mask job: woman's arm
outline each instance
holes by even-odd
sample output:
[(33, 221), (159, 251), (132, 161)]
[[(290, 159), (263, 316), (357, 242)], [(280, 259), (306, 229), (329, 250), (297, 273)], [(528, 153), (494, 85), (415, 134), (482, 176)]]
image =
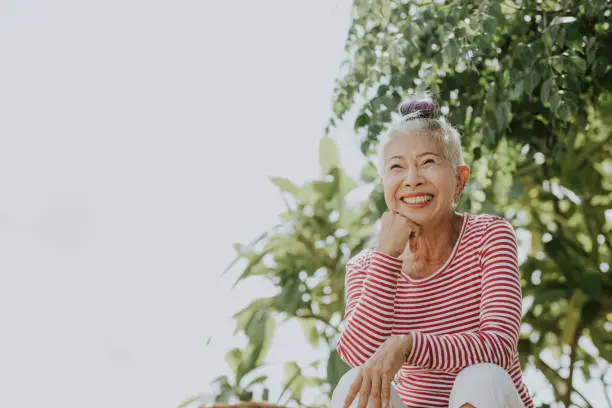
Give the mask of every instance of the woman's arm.
[[(350, 260), (346, 266), (345, 291), (346, 295), (345, 326), (338, 343), (337, 349), (340, 356), (346, 363), (353, 367), (361, 365), (374, 354), (381, 344), (391, 335), (394, 305), (397, 283), (402, 264), (401, 260), (374, 249), (366, 249)], [(368, 250), (370, 252), (368, 261)]]
[(483, 362), (494, 363), (506, 369), (510, 368), (516, 351), (519, 336), (522, 306), (522, 298), (517, 256), (517, 247), (515, 233), (509, 222), (500, 218), (489, 225), (482, 240), (481, 265), (482, 270), (480, 318), (479, 331), (453, 334), (437, 335), (424, 334), (417, 331), (412, 333), (412, 346), (407, 362), (421, 367), (455, 373), (470, 365)]

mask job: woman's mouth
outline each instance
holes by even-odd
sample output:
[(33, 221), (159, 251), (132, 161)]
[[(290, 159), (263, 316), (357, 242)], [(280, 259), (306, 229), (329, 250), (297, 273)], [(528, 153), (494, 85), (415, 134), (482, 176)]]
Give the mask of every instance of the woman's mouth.
[(410, 196), (402, 197), (401, 200), (403, 203), (412, 208), (421, 208), (427, 206), (433, 199), (433, 195), (427, 194), (422, 194), (424, 195)]

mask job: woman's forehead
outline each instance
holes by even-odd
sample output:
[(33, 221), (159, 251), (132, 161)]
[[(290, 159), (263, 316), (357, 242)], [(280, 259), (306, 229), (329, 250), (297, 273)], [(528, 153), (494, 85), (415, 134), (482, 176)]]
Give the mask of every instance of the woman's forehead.
[(405, 157), (416, 157), (427, 153), (431, 153), (442, 156), (443, 154), (443, 147), (441, 141), (432, 140), (431, 136), (424, 132), (411, 132), (407, 133), (398, 133), (394, 134), (385, 148), (384, 155), (386, 159), (396, 156)]

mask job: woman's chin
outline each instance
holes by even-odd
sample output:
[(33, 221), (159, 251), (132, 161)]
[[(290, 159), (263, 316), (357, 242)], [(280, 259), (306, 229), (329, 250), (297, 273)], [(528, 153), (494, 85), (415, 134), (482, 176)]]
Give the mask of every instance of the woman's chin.
[(420, 225), (426, 224), (431, 218), (429, 212), (426, 213), (422, 211), (416, 211), (405, 208), (399, 210), (400, 214), (401, 214), (410, 220)]

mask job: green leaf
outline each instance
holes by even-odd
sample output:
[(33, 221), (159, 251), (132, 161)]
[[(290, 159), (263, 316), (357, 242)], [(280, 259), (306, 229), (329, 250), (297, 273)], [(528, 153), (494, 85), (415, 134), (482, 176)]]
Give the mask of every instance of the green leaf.
[[(319, 180), (311, 182), (314, 188), (324, 200), (328, 200), (332, 198), (338, 191), (336, 183), (328, 181), (317, 181)], [(332, 172), (337, 169), (338, 168), (333, 168)]]
[(325, 175), (329, 173), (331, 169), (340, 165), (339, 152), (336, 143), (328, 136), (324, 136), (321, 140), (320, 144), (319, 153), (319, 159), (321, 172)]
[(456, 40), (449, 40), (445, 46), (442, 51), (444, 55), (445, 59), (454, 64), (456, 64), (458, 58), (460, 53), (459, 46)]
[(302, 204), (307, 205), (312, 205), (316, 203), (321, 195), (317, 191), (313, 182), (308, 182), (303, 185), (300, 189), (298, 195), (298, 199)]
[(234, 394), (232, 389), (222, 389), (219, 395), (215, 398), (215, 402), (220, 403), (228, 403), (230, 398), (234, 395), (232, 394)]
[(331, 393), (334, 390), (341, 378), (350, 368), (340, 357), (335, 349), (332, 349), (329, 355), (327, 367), (327, 380), (331, 387)]
[(569, 58), (572, 66), (572, 69), (569, 71), (577, 75), (580, 74), (584, 74), (587, 68), (587, 64), (585, 60), (579, 56), (573, 56)]
[(483, 25), (484, 33), (487, 35), (491, 35), (495, 33), (498, 27), (498, 23), (496, 19), (493, 17), (489, 17), (484, 20)]
[(563, 24), (567, 24), (572, 23), (576, 21), (576, 17), (572, 16), (556, 16), (551, 23), (551, 26)]
[(517, 80), (515, 83), (512, 93), (512, 97), (516, 99), (520, 98), (523, 92), (524, 85), (524, 81), (520, 80)]
[(294, 315), (302, 303), (303, 303), (301, 299), (302, 294), (300, 290), (301, 281), (295, 276), (285, 282), (281, 289), (281, 293), (278, 295), (279, 299), (278, 304), (282, 306), (282, 311), (290, 315)]
[(546, 47), (546, 48), (550, 50), (553, 46), (552, 36), (551, 36), (550, 32), (545, 32), (542, 36), (542, 40)]
[(180, 404), (179, 404), (177, 408), (184, 408), (197, 402), (200, 400), (200, 395), (198, 394), (187, 399)]
[(250, 381), (246, 387), (247, 388), (249, 388), (253, 386), (254, 385), (262, 383), (266, 381), (268, 377), (267, 375), (261, 375)]
[(367, 113), (363, 113), (357, 117), (355, 121), (354, 126), (355, 131), (359, 131), (357, 130), (362, 127), (367, 126), (370, 120), (370, 118)]
[(540, 94), (540, 97), (544, 105), (548, 105), (553, 87), (553, 83), (554, 79), (552, 77), (542, 83)]
[(302, 389), (300, 382), (303, 384), (303, 381), (300, 381), (301, 374), (301, 370), (297, 363), (293, 362), (287, 362), (284, 367), (284, 378), (281, 385), (283, 386), (279, 399), (279, 403), (283, 396), (288, 390), (292, 390), (292, 396), (299, 399)]
[(249, 337), (249, 342), (243, 354), (243, 360), (238, 370), (237, 383), (248, 373), (261, 366), (267, 354), (272, 341), (275, 327), (275, 322), (266, 311), (258, 311), (246, 330), (246, 332)]
[(542, 74), (537, 71), (533, 70), (532, 70), (526, 74), (524, 81), (524, 90), (527, 95), (530, 96), (535, 88), (538, 84), (540, 80), (540, 75)]
[[(389, 87), (390, 86), (382, 84), (384, 85), (379, 86), (377, 92), (377, 96), (380, 97), (386, 95), (389, 89)], [(369, 120), (369, 117), (368, 118)]]
[(241, 254), (244, 246), (240, 243), (233, 243), (232, 245), (236, 253), (239, 255)]
[(554, 70), (559, 74), (565, 74), (566, 68), (566, 58), (563, 56), (555, 56), (551, 58), (551, 64)]
[(223, 375), (215, 378), (212, 382), (213, 384), (217, 384), (221, 386), (226, 386), (230, 385), (228, 377), (224, 375)]
[(559, 108), (562, 103), (562, 98), (560, 93), (559, 92), (555, 92), (550, 95), (549, 101), (550, 103), (551, 109), (556, 115), (559, 109)]
[(299, 190), (291, 181), (285, 178), (279, 177), (270, 177), (271, 181), (282, 191), (288, 192), (294, 195), (298, 194)]
[(233, 315), (233, 317), (236, 321), (236, 327), (235, 334), (240, 330), (244, 331), (248, 335), (246, 332), (251, 325), (253, 320), (256, 319), (256, 314), (261, 311), (265, 312), (274, 306), (274, 298), (261, 298), (254, 300), (241, 310)]
[(234, 348), (229, 351), (225, 354), (225, 359), (229, 366), (232, 371), (236, 373), (238, 370), (240, 363), (242, 359), (242, 350), (238, 348)]

